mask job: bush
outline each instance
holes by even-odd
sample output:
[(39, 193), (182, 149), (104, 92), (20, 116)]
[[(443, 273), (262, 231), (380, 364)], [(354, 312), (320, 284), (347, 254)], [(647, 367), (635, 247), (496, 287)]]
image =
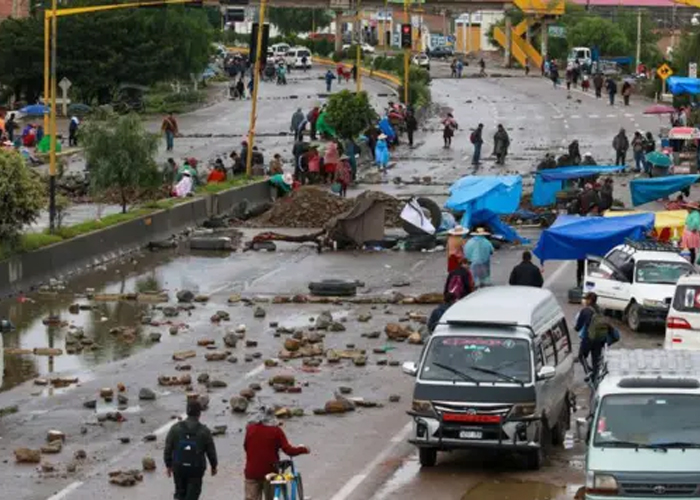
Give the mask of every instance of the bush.
[(341, 51), (334, 51), (332, 55), (332, 60), (335, 62), (341, 62), (344, 58), (344, 51), (340, 50)]

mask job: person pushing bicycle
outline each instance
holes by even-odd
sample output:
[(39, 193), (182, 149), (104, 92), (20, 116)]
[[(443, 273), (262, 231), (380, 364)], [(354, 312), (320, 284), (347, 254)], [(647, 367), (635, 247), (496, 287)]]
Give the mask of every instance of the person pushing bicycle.
[(255, 415), (249, 420), (244, 441), (244, 449), (246, 454), (245, 477), (245, 500), (264, 500), (270, 500), (272, 496), (271, 488), (265, 477), (269, 474), (276, 473), (280, 450), (291, 457), (310, 453), (310, 449), (305, 446), (293, 446), (289, 443), (285, 434), (274, 415), (274, 409), (267, 407), (260, 407)]

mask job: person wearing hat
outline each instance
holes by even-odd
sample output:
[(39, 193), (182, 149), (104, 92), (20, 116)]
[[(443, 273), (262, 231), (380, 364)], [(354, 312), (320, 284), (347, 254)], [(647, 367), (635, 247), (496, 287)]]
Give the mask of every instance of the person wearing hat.
[(269, 184), (276, 188), (278, 196), (282, 197), (286, 195), (292, 191), (294, 184), (294, 179), (292, 173), (285, 173), (283, 174), (276, 174), (271, 176), (268, 180)]
[(190, 170), (184, 170), (181, 174), (181, 178), (174, 187), (173, 192), (173, 197), (183, 198), (191, 195), (194, 183), (193, 180), (192, 175)]
[(264, 406), (259, 408), (247, 424), (243, 447), (245, 451), (246, 459), (244, 475), (245, 479), (245, 489), (244, 496), (245, 500), (260, 500), (271, 497), (270, 485), (265, 478), (268, 474), (277, 472), (277, 464), (280, 460), (279, 455), (280, 450), (290, 457), (310, 453), (310, 449), (305, 446), (292, 446), (289, 442), (279, 423), (275, 417), (273, 408)]
[(337, 163), (334, 174), (334, 181), (338, 186), (338, 193), (340, 197), (347, 197), (347, 189), (352, 180), (352, 171), (349, 163), (349, 159), (347, 155), (342, 155)]
[(490, 268), (490, 263), (491, 257), (494, 252), (494, 248), (488, 238), (491, 234), (484, 228), (480, 226), (469, 234), (470, 238), (464, 246), (464, 255), (471, 263), (471, 270), (476, 286), (480, 287), (491, 285)]
[(460, 225), (458, 225), (446, 232), (448, 236), (446, 245), (447, 253), (447, 271), (449, 273), (459, 268), (464, 257), (464, 248), (465, 238), (468, 234), (468, 231)]
[(583, 158), (581, 164), (583, 166), (597, 166), (597, 162), (594, 159), (591, 152), (588, 152), (584, 153)]
[(208, 459), (212, 476), (216, 476), (218, 469), (218, 461), (216, 449), (211, 432), (205, 425), (200, 422), (202, 407), (200, 401), (190, 401), (187, 406), (187, 419), (177, 423), (168, 431), (164, 451), (164, 460), (168, 477), (173, 477), (175, 487), (174, 500), (197, 500), (201, 494), (203, 478), (206, 471)]
[(442, 121), (443, 127), (443, 132), (444, 148), (448, 148), (451, 147), (451, 142), (454, 135), (454, 131), (458, 128), (458, 124), (451, 113), (448, 113), (446, 118)]
[(380, 171), (384, 174), (388, 173), (387, 172), (390, 156), (387, 141), (387, 135), (382, 133), (378, 137), (377, 142), (375, 148), (375, 160), (378, 166)]

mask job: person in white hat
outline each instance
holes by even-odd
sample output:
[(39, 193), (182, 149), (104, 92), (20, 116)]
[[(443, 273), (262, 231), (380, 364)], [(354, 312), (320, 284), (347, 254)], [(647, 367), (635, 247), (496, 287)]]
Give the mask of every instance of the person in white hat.
[(379, 134), (377, 142), (375, 148), (375, 160), (380, 170), (384, 174), (386, 174), (389, 162), (390, 156), (387, 141), (386, 142), (387, 136), (384, 134)]
[(447, 271), (449, 273), (460, 267), (462, 259), (464, 258), (464, 246), (465, 238), (468, 234), (468, 231), (460, 225), (458, 225), (451, 229), (447, 232), (448, 236), (446, 245), (447, 253)]
[(488, 238), (491, 234), (482, 227), (478, 227), (469, 234), (470, 238), (464, 246), (464, 255), (471, 263), (471, 270), (477, 287), (487, 286), (491, 284), (490, 269), (490, 263), (491, 257), (494, 252), (494, 248)]

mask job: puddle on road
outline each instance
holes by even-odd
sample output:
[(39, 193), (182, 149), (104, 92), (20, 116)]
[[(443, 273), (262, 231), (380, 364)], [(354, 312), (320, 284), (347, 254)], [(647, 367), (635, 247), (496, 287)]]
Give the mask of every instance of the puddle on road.
[(569, 497), (566, 488), (543, 482), (525, 481), (494, 481), (479, 483), (468, 491), (460, 500), (563, 500)]

